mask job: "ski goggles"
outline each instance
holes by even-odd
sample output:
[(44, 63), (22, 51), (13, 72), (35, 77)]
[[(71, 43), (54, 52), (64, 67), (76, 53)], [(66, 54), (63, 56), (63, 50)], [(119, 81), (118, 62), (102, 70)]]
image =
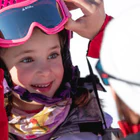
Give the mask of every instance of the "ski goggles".
[(99, 59), (95, 67), (100, 76), (100, 78), (101, 78), (104, 85), (110, 85), (108, 79), (111, 78), (119, 81), (124, 82), (128, 84), (139, 86), (140, 86), (140, 84), (138, 83), (136, 83), (129, 81), (124, 80), (111, 75), (106, 73), (105, 71), (104, 73), (104, 71), (101, 64), (100, 60)]
[(7, 7), (0, 10), (0, 46), (3, 47), (9, 47), (22, 44), (29, 39), (33, 31), (34, 27), (37, 27), (44, 31), (45, 33), (50, 34), (54, 34), (59, 32), (64, 29), (64, 25), (67, 21), (68, 19), (71, 15), (65, 4), (63, 0), (29, 0), (8, 6)]

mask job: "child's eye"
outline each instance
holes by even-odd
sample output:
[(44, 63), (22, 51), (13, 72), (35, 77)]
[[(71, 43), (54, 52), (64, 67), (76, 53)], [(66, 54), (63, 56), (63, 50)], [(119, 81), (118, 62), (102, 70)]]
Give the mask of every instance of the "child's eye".
[(33, 59), (31, 58), (24, 58), (24, 59), (20, 61), (24, 63), (29, 63), (33, 61)]
[(56, 57), (60, 54), (56, 53), (51, 54), (48, 58), (49, 59), (53, 59), (58, 58)]

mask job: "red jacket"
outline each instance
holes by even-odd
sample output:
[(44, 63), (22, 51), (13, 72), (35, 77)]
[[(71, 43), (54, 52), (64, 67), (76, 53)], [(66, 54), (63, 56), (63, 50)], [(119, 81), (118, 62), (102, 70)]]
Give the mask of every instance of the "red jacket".
[(102, 40), (103, 36), (103, 35), (105, 28), (109, 22), (112, 18), (111, 16), (106, 15), (106, 18), (103, 25), (102, 26), (98, 34), (94, 37), (92, 41), (89, 42), (88, 50), (87, 55), (88, 56), (94, 58), (99, 58), (99, 54)]
[(5, 110), (4, 105), (4, 97), (3, 82), (3, 77), (4, 73), (2, 69), (0, 69), (0, 139), (3, 140), (8, 140), (8, 121)]

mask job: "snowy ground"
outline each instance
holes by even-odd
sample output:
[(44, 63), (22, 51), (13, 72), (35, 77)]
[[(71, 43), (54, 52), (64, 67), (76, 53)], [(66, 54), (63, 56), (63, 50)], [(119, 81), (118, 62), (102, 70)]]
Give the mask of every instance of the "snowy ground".
[[(85, 76), (90, 73), (89, 72), (86, 60), (86, 55), (88, 43), (89, 40), (85, 39), (74, 33), (74, 36), (72, 40), (71, 41), (71, 46), (72, 60), (74, 65), (78, 65), (81, 72), (81, 76)], [(105, 8), (105, 10), (107, 14), (112, 16), (115, 17), (119, 16), (122, 12), (124, 12), (130, 7), (135, 4), (140, 3), (140, 1), (138, 0), (104, 0)], [(118, 117), (116, 109), (116, 106), (113, 99), (109, 88), (107, 87), (105, 87), (107, 91), (108, 92), (99, 92), (99, 96), (102, 100), (103, 99), (105, 107), (104, 106), (104, 111), (108, 112), (113, 118), (113, 122), (112, 127), (118, 127), (117, 120), (118, 122)], [(72, 11), (72, 15), (73, 19), (75, 19), (82, 15), (81, 11), (79, 10), (75, 10), (77, 11)], [(96, 69), (95, 71), (94, 67), (97, 61), (97, 59), (93, 59), (89, 58), (90, 61), (93, 67), (94, 73), (97, 74)]]

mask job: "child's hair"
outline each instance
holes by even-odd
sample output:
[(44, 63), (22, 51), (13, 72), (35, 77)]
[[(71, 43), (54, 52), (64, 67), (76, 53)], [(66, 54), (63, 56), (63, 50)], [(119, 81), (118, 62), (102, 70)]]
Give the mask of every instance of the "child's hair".
[[(63, 80), (61, 85), (62, 85), (67, 82), (70, 82), (72, 87), (73, 92), (74, 91), (71, 95), (71, 98), (72, 96), (74, 102), (73, 103), (74, 106), (78, 106), (81, 107), (87, 104), (90, 98), (90, 92), (85, 88), (78, 85), (78, 81), (80, 77), (80, 73), (77, 67), (76, 68), (75, 70), (73, 66), (73, 64), (72, 66), (70, 51), (68, 46), (69, 42), (69, 40), (67, 30), (64, 30), (59, 33), (61, 49), (62, 58), (63, 62), (64, 70), (64, 75)], [(61, 89), (61, 86), (60, 87)], [(59, 92), (58, 93), (59, 95)]]
[[(55, 94), (55, 95), (59, 94), (61, 90), (66, 82), (69, 82), (73, 91), (72, 90), (71, 96), (73, 100), (73, 105), (76, 106), (83, 106), (88, 103), (90, 95), (90, 94), (87, 89), (82, 87), (78, 87), (78, 80), (80, 76), (79, 70), (78, 70), (76, 66), (76, 71), (74, 68), (72, 64), (71, 59), (69, 48), (69, 40), (68, 31), (65, 29), (58, 33), (60, 41), (61, 51), (62, 58), (64, 69), (64, 74), (62, 82), (59, 88)], [(7, 68), (3, 61), (1, 57), (0, 58), (0, 69), (1, 67), (4, 71), (4, 76), (10, 88), (11, 87), (13, 86), (11, 78)], [(10, 92), (6, 94), (5, 95), (5, 106), (7, 114), (9, 117), (12, 107), (12, 93)], [(2, 56), (8, 48), (5, 49), (5, 48), (0, 47), (0, 56)]]

